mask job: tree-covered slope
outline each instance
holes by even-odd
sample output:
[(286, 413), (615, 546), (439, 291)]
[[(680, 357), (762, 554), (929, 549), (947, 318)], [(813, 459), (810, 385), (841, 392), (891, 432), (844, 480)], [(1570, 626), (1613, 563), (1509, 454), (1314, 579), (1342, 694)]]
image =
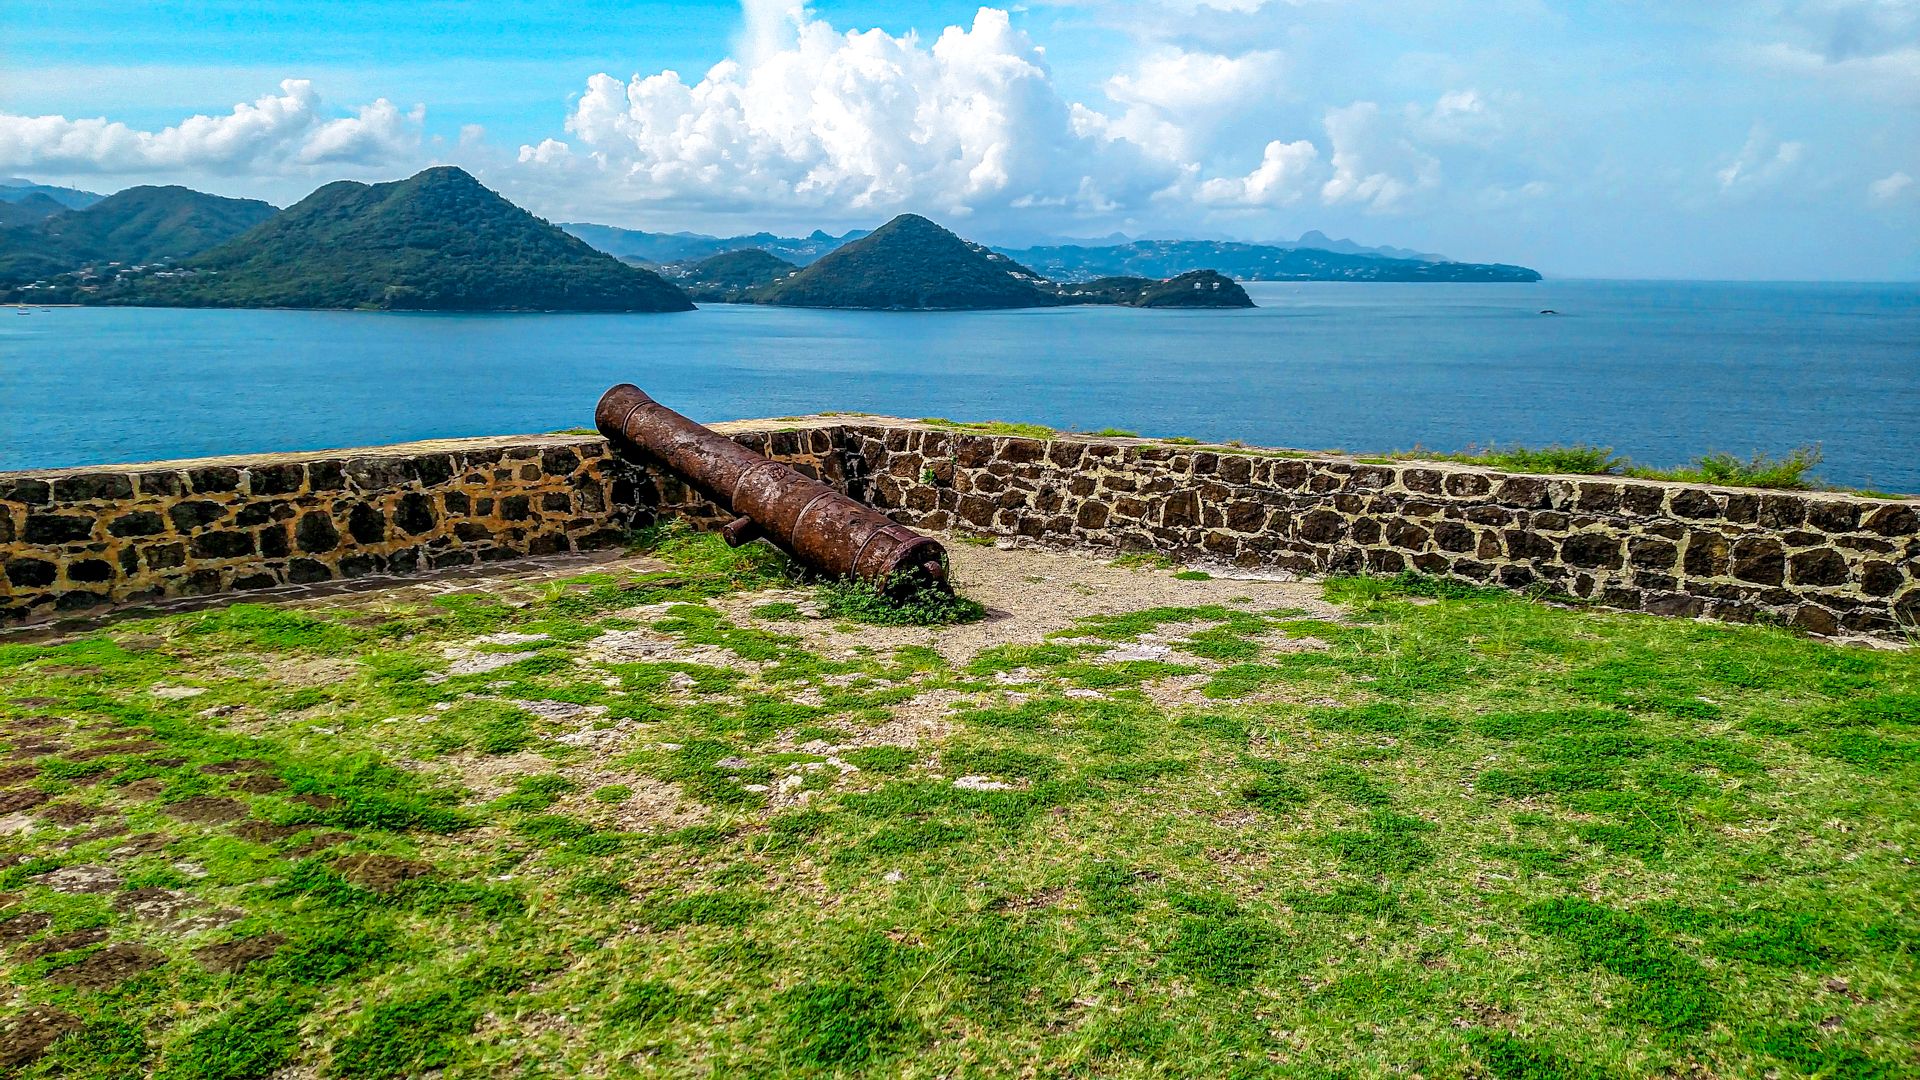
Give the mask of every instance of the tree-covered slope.
[(19, 199), (8, 201), (0, 201), (0, 229), (35, 225), (56, 214), (65, 213), (69, 208), (43, 193), (35, 191)]
[(904, 310), (980, 309), (1048, 306), (1059, 303), (1049, 283), (1010, 258), (967, 241), (923, 217), (903, 213), (869, 235), (838, 248), (797, 273), (755, 292), (759, 302), (788, 306)]
[(0, 286), (111, 263), (130, 265), (189, 257), (232, 238), (271, 218), (278, 211), (266, 202), (219, 197), (175, 186), (142, 186), (121, 191), (83, 209), (50, 214), (30, 225), (0, 231)]
[(1249, 308), (1256, 305), (1239, 284), (1213, 270), (1195, 270), (1165, 280), (1137, 277), (1108, 277), (1082, 283), (1061, 284), (1057, 287), (1064, 302), (1072, 304), (1108, 304), (1147, 308)]
[(664, 268), (663, 274), (699, 302), (740, 302), (751, 290), (772, 284), (797, 271), (798, 267), (763, 250), (747, 249), (727, 252), (689, 263), (678, 264)]
[(509, 202), (457, 167), (436, 167), (403, 181), (372, 185), (343, 181), (329, 184), (258, 227), (192, 260), (190, 277), (138, 282), (101, 302), (205, 306), (473, 310), (678, 311), (693, 307), (683, 292), (653, 273), (621, 263)]

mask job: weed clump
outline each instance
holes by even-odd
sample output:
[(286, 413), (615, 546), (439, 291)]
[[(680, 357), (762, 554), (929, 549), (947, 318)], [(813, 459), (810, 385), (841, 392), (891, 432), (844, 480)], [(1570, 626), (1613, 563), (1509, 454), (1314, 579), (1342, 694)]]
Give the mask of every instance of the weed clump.
[(885, 592), (865, 582), (849, 580), (823, 584), (818, 592), (822, 609), (827, 616), (861, 623), (903, 626), (945, 626), (981, 621), (987, 610), (979, 603), (928, 582), (916, 582), (903, 589)]
[(1823, 460), (1819, 447), (1799, 447), (1779, 457), (1756, 453), (1746, 460), (1729, 453), (1714, 453), (1695, 459), (1692, 465), (1669, 469), (1660, 469), (1635, 466), (1626, 469), (1626, 474), (1637, 478), (1755, 488), (1789, 490), (1811, 490), (1822, 486), (1810, 473)]

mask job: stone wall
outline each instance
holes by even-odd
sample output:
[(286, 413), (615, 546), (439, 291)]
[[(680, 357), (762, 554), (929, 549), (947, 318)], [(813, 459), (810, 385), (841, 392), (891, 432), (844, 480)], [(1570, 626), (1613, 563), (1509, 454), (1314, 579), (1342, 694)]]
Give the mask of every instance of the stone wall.
[[(1174, 557), (1304, 575), (1412, 570), (1519, 589), (1539, 588), (1617, 608), (1741, 621), (1778, 620), (1819, 633), (1896, 634), (1920, 625), (1920, 502), (1817, 493), (1779, 493), (1611, 478), (1514, 475), (1459, 464), (1402, 462), (1074, 436), (1039, 439), (974, 434), (903, 421), (839, 417), (719, 425), (742, 444), (842, 488), (916, 526), (1112, 550), (1152, 550)], [(670, 475), (616, 458), (597, 436), (548, 436), (433, 442), (361, 450), (0, 474), (0, 619), (34, 618), (112, 604), (407, 573), (618, 544), (630, 528), (666, 516), (713, 524), (725, 516)]]
[[(439, 441), (352, 450), (163, 462), (30, 473), (0, 473), (0, 621), (31, 619), (113, 605), (413, 573), (617, 545), (632, 527), (663, 513), (710, 521), (720, 513), (672, 477), (618, 461), (598, 436), (561, 435)], [(756, 451), (774, 453), (830, 483), (841, 480), (839, 446), (832, 429), (774, 432), (750, 426), (738, 437)]]
[(360, 450), (152, 463), (32, 474), (0, 474), (0, 617), (31, 617), (104, 605), (419, 571), (585, 548), (614, 541), (622, 534), (610, 522), (612, 460), (604, 442), (592, 436), (430, 442)]
[(864, 497), (910, 524), (1085, 546), (1158, 551), (1179, 558), (1310, 575), (1411, 570), (1518, 589), (1540, 588), (1617, 608), (1738, 621), (1779, 620), (1823, 635), (1839, 631), (1883, 635), (1920, 627), (1920, 502), (1819, 493), (1770, 492), (1615, 478), (1518, 475), (1446, 463), (1369, 463), (1351, 458), (1077, 437), (1046, 440), (966, 434), (909, 425), (852, 423), (842, 431), (850, 468)]

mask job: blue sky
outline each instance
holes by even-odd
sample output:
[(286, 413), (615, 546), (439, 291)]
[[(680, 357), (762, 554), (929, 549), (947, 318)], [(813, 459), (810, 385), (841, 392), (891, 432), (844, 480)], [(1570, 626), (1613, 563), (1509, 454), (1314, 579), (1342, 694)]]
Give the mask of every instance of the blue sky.
[(102, 190), (159, 181), (289, 203), (327, 179), (392, 179), (433, 163), (457, 163), (545, 217), (714, 232), (870, 226), (903, 209), (925, 213), (984, 240), (1150, 233), (1276, 239), (1311, 229), (1466, 258), (1518, 262), (1568, 276), (1896, 279), (1920, 278), (1920, 0), (1615, 0), (1069, 0), (1021, 4), (708, 2), (584, 5), (424, 3), (14, 3), (0, 47), (0, 172)]

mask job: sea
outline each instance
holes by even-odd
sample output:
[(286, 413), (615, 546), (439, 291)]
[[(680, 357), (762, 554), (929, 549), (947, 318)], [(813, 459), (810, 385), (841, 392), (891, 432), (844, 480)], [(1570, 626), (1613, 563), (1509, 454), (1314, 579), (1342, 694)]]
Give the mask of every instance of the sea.
[(710, 305), (696, 312), (658, 315), (389, 313), (87, 308), (0, 310), (0, 471), (225, 454), (354, 447), (440, 437), (552, 431), (591, 426), (595, 400), (611, 384), (634, 381), (663, 403), (701, 421), (845, 411), (1042, 425), (1359, 453), (1581, 443), (1607, 446), (1639, 463), (1669, 467), (1712, 452), (1779, 454), (1815, 445), (1828, 483), (1920, 493), (1920, 284), (1781, 284), (1551, 280), (1536, 284), (1248, 283), (1254, 310), (1081, 308), (949, 313), (885, 313)]

